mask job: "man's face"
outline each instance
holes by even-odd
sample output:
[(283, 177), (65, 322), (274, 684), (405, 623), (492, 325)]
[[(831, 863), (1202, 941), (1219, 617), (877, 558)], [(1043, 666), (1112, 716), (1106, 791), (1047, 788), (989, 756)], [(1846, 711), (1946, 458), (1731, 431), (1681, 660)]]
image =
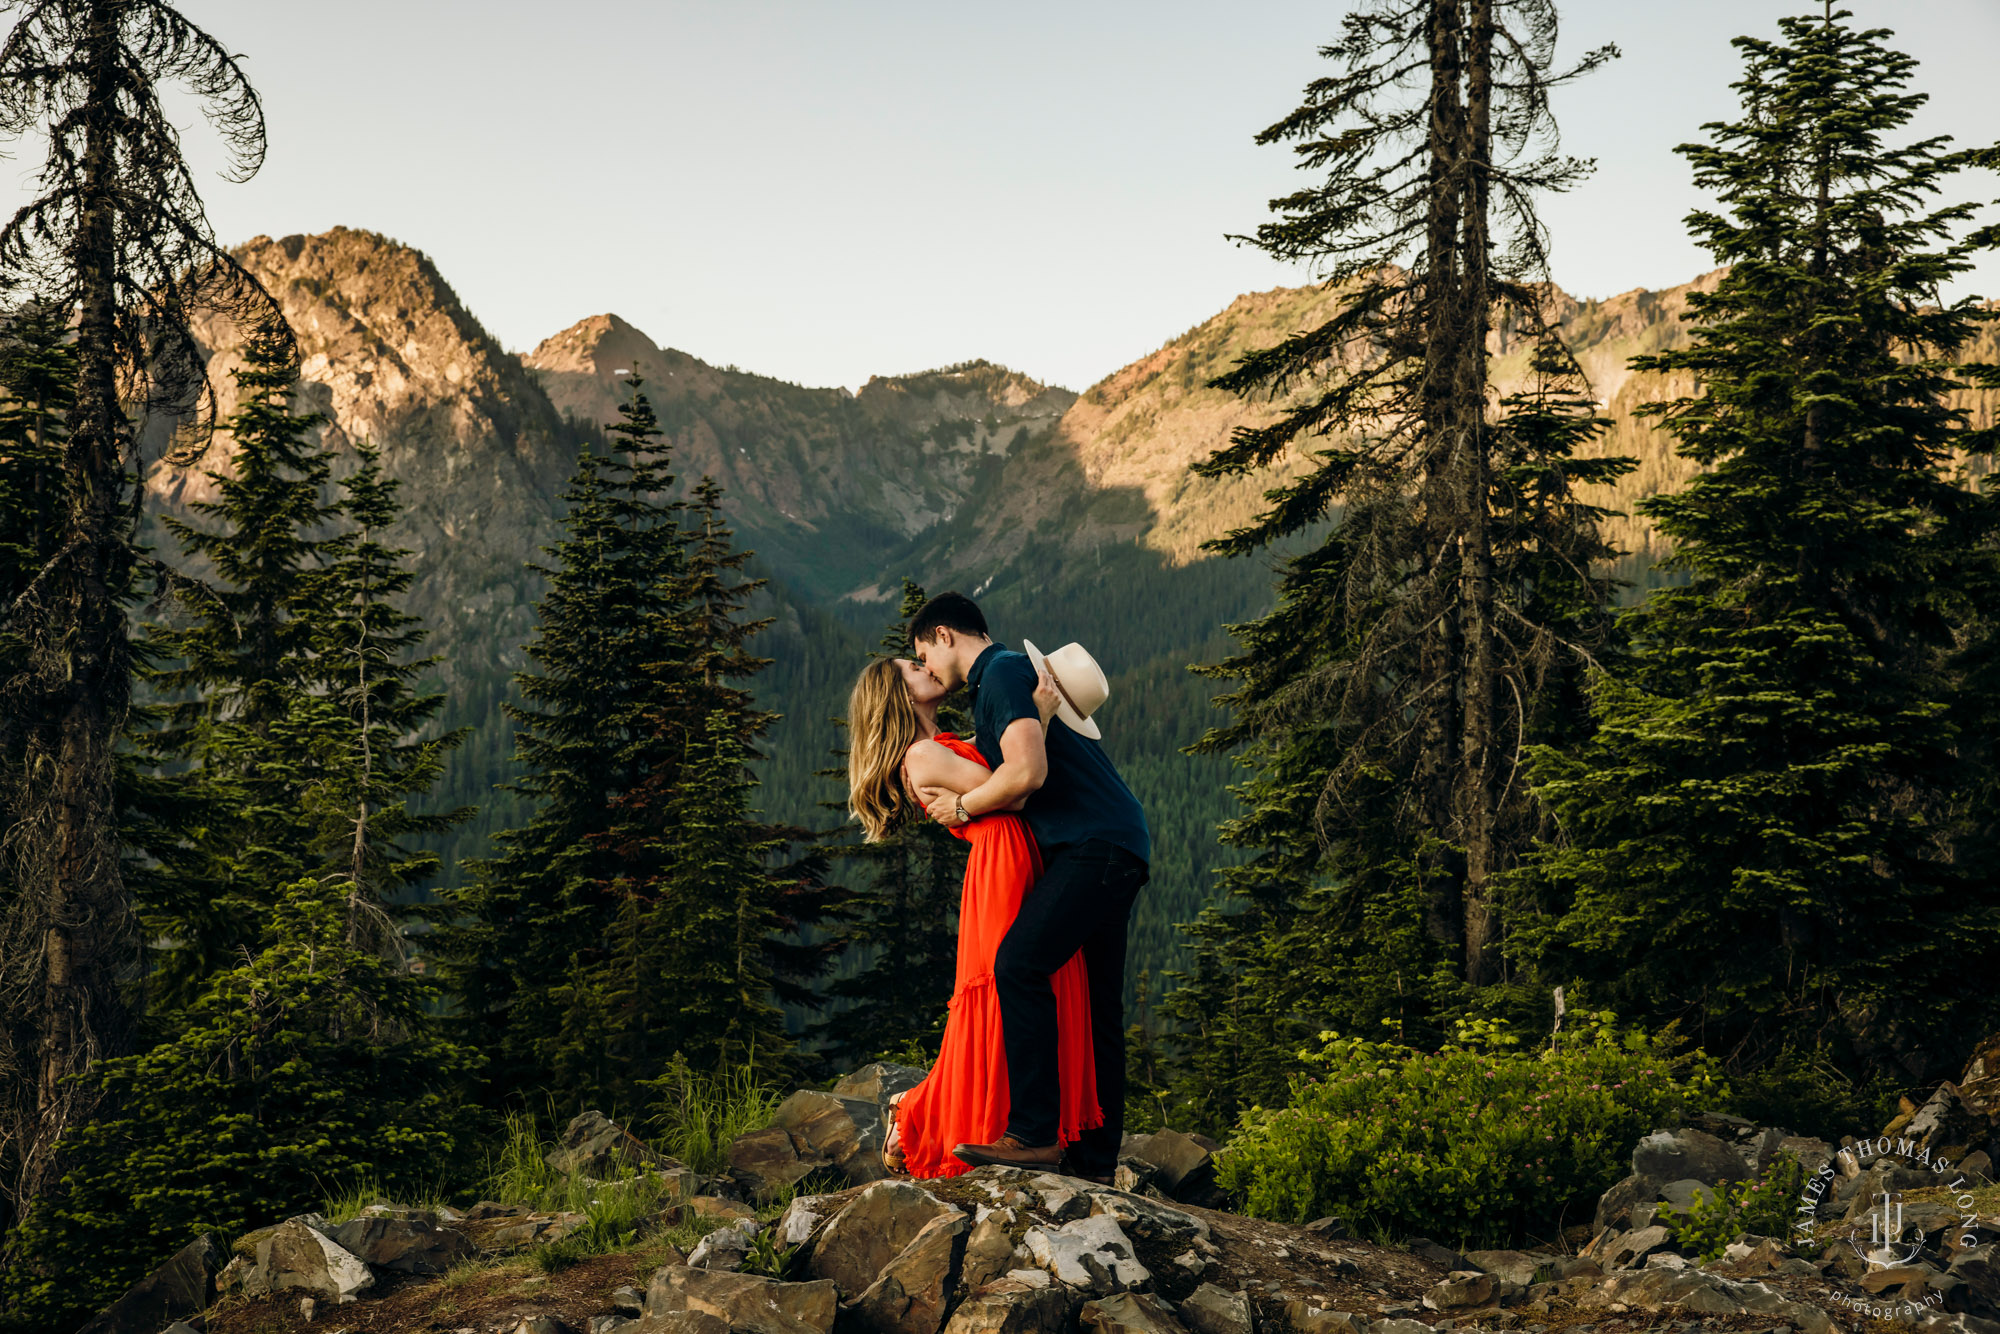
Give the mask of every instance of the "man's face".
[(935, 679), (948, 690), (956, 688), (964, 683), (965, 677), (954, 648), (955, 638), (953, 631), (941, 627), (931, 641), (918, 641), (913, 645), (916, 658)]

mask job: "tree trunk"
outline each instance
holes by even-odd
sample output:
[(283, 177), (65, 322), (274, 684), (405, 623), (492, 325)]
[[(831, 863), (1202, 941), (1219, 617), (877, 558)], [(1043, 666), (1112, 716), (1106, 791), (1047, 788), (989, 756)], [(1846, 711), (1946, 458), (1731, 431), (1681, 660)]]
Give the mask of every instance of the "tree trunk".
[(82, 215), (74, 257), (80, 290), (77, 393), (63, 465), (67, 537), (77, 545), (51, 574), (49, 594), (34, 616), (29, 664), (40, 709), (27, 741), (19, 911), (27, 918), (11, 943), (26, 952), (3, 965), (31, 986), (18, 1031), (33, 1035), (33, 1106), (20, 1105), (20, 1162), (13, 1190), (17, 1218), (58, 1179), (57, 1140), (88, 1117), (94, 1098), (70, 1079), (123, 1048), (129, 1029), (122, 986), (132, 957), (132, 923), (120, 871), (114, 787), (114, 749), (130, 692), (121, 591), (132, 559), (121, 501), (129, 430), (118, 391), (115, 141), (119, 5), (101, 0), (92, 6), (87, 48), (89, 79)]
[[(1431, 0), (1427, 42), (1431, 76), (1424, 307), (1425, 375), (1419, 395), (1426, 444), (1420, 487), (1420, 549), (1427, 579), (1445, 595), (1437, 634), (1424, 645), (1422, 671), (1433, 698), (1426, 712), (1433, 721), (1423, 739), (1426, 808), (1424, 825), (1440, 835), (1450, 827), (1462, 769), (1464, 609), (1452, 586), (1462, 533), (1461, 499), (1453, 478), (1462, 449), (1456, 437), (1456, 373), (1463, 284), (1460, 244), (1465, 205), (1463, 170), (1465, 107), (1462, 92), (1464, 42), (1462, 0)], [(1425, 891), (1430, 935), (1455, 952), (1464, 947), (1463, 858), (1447, 851)]]
[(1465, 624), (1464, 725), (1457, 821), (1465, 848), (1465, 978), (1470, 985), (1485, 985), (1497, 980), (1496, 940), (1498, 925), (1489, 890), (1496, 848), (1495, 769), (1495, 708), (1494, 603), (1490, 530), (1490, 443), (1486, 422), (1486, 340), (1491, 321), (1488, 219), (1493, 23), (1492, 0), (1468, 0), (1467, 103), (1464, 130), (1458, 146), (1464, 180), (1463, 283), (1453, 370), (1453, 433), (1461, 451), (1456, 472), (1463, 488), (1464, 526), (1461, 600)]

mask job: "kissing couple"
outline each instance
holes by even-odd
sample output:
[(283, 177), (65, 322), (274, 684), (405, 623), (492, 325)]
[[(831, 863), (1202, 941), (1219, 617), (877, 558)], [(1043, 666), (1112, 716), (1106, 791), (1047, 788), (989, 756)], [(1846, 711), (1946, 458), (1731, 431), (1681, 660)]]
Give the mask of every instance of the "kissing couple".
[[(916, 1177), (947, 1177), (990, 1164), (1052, 1170), (1109, 1185), (1120, 1150), (1125, 1093), (1124, 972), (1130, 911), (1149, 874), (1150, 840), (1143, 810), (1101, 748), (1093, 714), (1109, 693), (1105, 677), (1087, 651), (1074, 643), (1045, 656), (1026, 640), (1021, 654), (992, 639), (980, 609), (963, 594), (947, 592), (927, 600), (909, 624), (915, 658), (873, 661), (861, 674), (850, 699), (849, 807), (872, 842), (919, 812), (970, 844), (960, 905), (955, 987), (939, 1054), (925, 1080), (893, 1104), (884, 1165)], [(961, 684), (971, 690), (971, 739), (938, 730), (938, 701)]]

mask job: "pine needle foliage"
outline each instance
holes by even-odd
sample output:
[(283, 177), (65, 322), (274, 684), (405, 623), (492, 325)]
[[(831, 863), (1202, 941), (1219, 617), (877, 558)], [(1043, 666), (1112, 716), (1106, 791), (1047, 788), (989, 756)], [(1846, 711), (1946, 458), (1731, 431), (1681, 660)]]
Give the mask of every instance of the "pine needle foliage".
[(1645, 1024), (1673, 1020), (1740, 1071), (1829, 1056), (1855, 1073), (1934, 1079), (1997, 1019), (1990, 989), (1971, 984), (2000, 968), (2000, 883), (1991, 860), (1968, 855), (1992, 817), (1978, 808), (1984, 749), (1958, 725), (1991, 710), (1959, 666), (1992, 622), (1995, 502), (1955, 476), (1959, 456), (1990, 453), (2000, 435), (1971, 425), (1946, 395), (1996, 375), (1955, 361), (1992, 309), (1938, 299), (1938, 288), (2000, 242), (2000, 228), (1972, 227), (1973, 205), (1936, 201), (1957, 172), (2000, 168), (2000, 149), (1953, 149), (1944, 137), (1894, 142), (1925, 98), (1908, 90), (1916, 63), (1830, 5), (1824, 13), (1781, 20), (1776, 39), (1740, 37), (1742, 115), (1679, 150), (1722, 207), (1690, 215), (1692, 232), (1729, 271), (1714, 292), (1692, 296), (1693, 343), (1633, 364), (1693, 378), (1701, 390), (1654, 407), (1681, 453), (1705, 469), (1682, 490), (1644, 504), (1675, 547), (1670, 567), (1685, 577), (1628, 616), (1633, 656), (1595, 688), (1596, 736), (1581, 749), (1538, 751), (1531, 772), (1561, 831), (1523, 876), (1516, 945), (1545, 975), (1587, 982), (1592, 997)]
[[(1185, 1097), (1196, 1120), (1220, 1128), (1247, 1102), (1281, 1099), (1302, 1042), (1319, 1029), (1393, 1030), (1403, 1042), (1437, 1041), (1446, 1013), (1504, 979), (1494, 879), (1524, 847), (1534, 818), (1515, 772), (1522, 744), (1564, 717), (1578, 675), (1607, 638), (1596, 513), (1577, 489), (1618, 476), (1630, 463), (1575, 457), (1601, 427), (1578, 369), (1545, 319), (1545, 253), (1535, 198), (1576, 184), (1591, 166), (1557, 151), (1549, 92), (1616, 55), (1605, 47), (1558, 71), (1555, 6), (1543, 0), (1377, 0), (1346, 16), (1341, 39), (1322, 51), (1340, 70), (1309, 85), (1303, 105), (1257, 138), (1291, 145), (1315, 183), (1272, 203), (1278, 217), (1243, 239), (1279, 259), (1309, 263), (1344, 299), (1326, 322), (1244, 357), (1213, 384), (1269, 403), (1275, 413), (1194, 467), (1207, 478), (1255, 474), (1293, 453), (1305, 462), (1255, 522), (1208, 545), (1230, 556), (1304, 543), (1281, 568), (1273, 612), (1232, 629), (1240, 651), (1200, 671), (1238, 684), (1218, 700), (1235, 714), (1193, 749), (1237, 754), (1254, 775), (1235, 790), (1244, 812), (1223, 827), (1223, 842), (1255, 855), (1220, 876), (1229, 902), (1195, 923), (1193, 970), (1163, 1008), (1186, 1038)], [(1489, 339), (1502, 327), (1534, 348), (1535, 387), (1497, 405), (1488, 378)]]
[(762, 822), (751, 806), (757, 743), (774, 720), (741, 682), (769, 665), (746, 645), (769, 621), (748, 612), (763, 583), (741, 573), (751, 553), (735, 549), (718, 486), (706, 477), (677, 500), (653, 408), (636, 383), (602, 457), (586, 444), (569, 490), (565, 537), (553, 549), (537, 638), (526, 651), (539, 670), (519, 677), (518, 790), (537, 802), (529, 824), (501, 836), (502, 856), (482, 864), (457, 900), (449, 950), (468, 1025), (498, 1057), (492, 1093), (506, 1099), (541, 1091), (561, 1108), (643, 1106), (642, 1082), (659, 1077), (677, 1055), (700, 1071), (747, 1063), (762, 1073), (782, 1069), (791, 1049), (780, 1006), (806, 1000), (827, 953), (806, 938), (830, 899), (815, 855), (794, 853), (804, 832)]

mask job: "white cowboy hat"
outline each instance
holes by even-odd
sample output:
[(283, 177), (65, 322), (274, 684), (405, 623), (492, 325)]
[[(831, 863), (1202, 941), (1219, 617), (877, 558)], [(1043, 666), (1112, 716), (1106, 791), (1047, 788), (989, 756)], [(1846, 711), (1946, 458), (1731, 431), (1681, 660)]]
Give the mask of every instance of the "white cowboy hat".
[(1045, 655), (1030, 641), (1023, 640), (1025, 651), (1038, 672), (1045, 670), (1056, 684), (1059, 697), (1056, 716), (1077, 733), (1095, 740), (1103, 734), (1091, 716), (1106, 702), (1109, 690), (1105, 675), (1090, 653), (1079, 644), (1073, 642)]

